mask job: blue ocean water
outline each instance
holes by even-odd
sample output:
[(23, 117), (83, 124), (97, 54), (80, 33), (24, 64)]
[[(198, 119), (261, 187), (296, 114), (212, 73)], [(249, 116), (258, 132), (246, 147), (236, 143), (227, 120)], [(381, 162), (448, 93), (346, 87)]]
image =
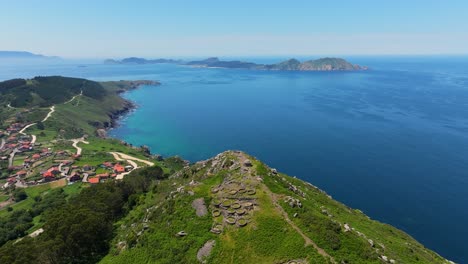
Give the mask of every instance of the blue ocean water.
[(41, 75), (60, 75), (90, 78), (95, 80), (148, 79), (162, 81), (162, 86), (146, 86), (123, 95), (138, 104), (139, 108), (121, 121), (121, 126), (111, 131), (112, 135), (136, 145), (149, 145), (153, 152), (166, 156), (178, 155), (191, 161), (203, 160), (227, 149), (238, 149), (248, 152), (281, 171), (313, 183), (347, 205), (360, 209), (373, 218), (393, 225), (405, 231), (430, 248), (452, 260), (463, 263), (468, 262), (468, 253), (465, 249), (468, 242), (468, 111), (468, 57), (350, 57), (351, 62), (369, 66), (372, 70), (361, 72), (276, 72), (224, 69), (198, 69), (173, 65), (113, 65), (89, 64), (78, 68), (76, 63), (51, 65), (11, 65), (0, 68), (0, 79)]

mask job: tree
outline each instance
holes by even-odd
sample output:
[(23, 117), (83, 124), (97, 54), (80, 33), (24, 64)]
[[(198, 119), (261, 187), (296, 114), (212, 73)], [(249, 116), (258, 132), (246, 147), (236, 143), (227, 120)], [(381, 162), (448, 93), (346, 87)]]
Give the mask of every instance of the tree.
[(42, 123), (44, 122), (38, 121), (36, 125), (39, 130), (44, 130), (45, 128), (44, 124)]
[(15, 189), (14, 193), (13, 193), (15, 201), (18, 202), (24, 200), (28, 197), (25, 191), (23, 190), (25, 189)]

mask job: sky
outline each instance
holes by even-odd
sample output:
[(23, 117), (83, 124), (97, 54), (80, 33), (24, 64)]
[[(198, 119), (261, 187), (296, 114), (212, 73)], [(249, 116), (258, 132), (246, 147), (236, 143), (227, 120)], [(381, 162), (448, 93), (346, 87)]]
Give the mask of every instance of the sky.
[(468, 1), (464, 0), (391, 0), (336, 0), (332, 1), (298, 0), (237, 0), (233, 1), (213, 0), (98, 0), (0, 0), (0, 50), (23, 50), (41, 54), (71, 58), (120, 58), (130, 56), (155, 57), (240, 56), (332, 55), (377, 55), (468, 54)]

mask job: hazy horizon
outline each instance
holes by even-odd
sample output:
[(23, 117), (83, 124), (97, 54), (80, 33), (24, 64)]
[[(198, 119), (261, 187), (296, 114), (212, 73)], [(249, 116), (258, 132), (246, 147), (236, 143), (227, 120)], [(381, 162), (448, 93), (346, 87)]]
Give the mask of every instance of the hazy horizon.
[(292, 56), (298, 53), (302, 56), (373, 55), (447, 55), (468, 54), (468, 16), (468, 3), (461, 1), (405, 1), (379, 2), (364, 0), (336, 4), (320, 2), (298, 1), (292, 3), (264, 1), (240, 1), (229, 3), (208, 0), (200, 2), (166, 1), (120, 1), (117, 5), (112, 1), (82, 1), (78, 2), (53, 0), (45, 1), (20, 1), (1, 1), (0, 30), (3, 34), (0, 50), (23, 50), (35, 53), (66, 58), (119, 58), (132, 56), (141, 57), (200, 57), (213, 56), (236, 57), (261, 56)]

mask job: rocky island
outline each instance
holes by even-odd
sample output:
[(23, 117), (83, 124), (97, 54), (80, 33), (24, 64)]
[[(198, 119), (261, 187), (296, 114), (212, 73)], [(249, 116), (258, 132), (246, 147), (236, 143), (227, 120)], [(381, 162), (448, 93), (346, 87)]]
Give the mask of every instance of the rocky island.
[(236, 68), (247, 69), (267, 70), (290, 71), (344, 71), (367, 70), (368, 67), (352, 64), (341, 58), (323, 58), (315, 60), (310, 60), (301, 62), (296, 59), (291, 59), (275, 64), (258, 64), (249, 62), (237, 61), (222, 61), (215, 57), (204, 60), (187, 62), (186, 65), (202, 67)]
[(344, 59), (340, 58), (331, 58), (327, 57), (314, 60), (310, 60), (302, 62), (296, 59), (291, 59), (274, 64), (260, 64), (236, 60), (232, 61), (223, 61), (216, 57), (213, 57), (201, 60), (185, 62), (181, 60), (163, 59), (159, 59), (149, 60), (141, 58), (132, 57), (119, 60), (109, 59), (104, 61), (105, 64), (152, 64), (167, 63), (183, 65), (194, 67), (223, 68), (240, 69), (266, 70), (287, 71), (350, 71), (367, 70), (367, 67), (354, 64), (352, 64)]

